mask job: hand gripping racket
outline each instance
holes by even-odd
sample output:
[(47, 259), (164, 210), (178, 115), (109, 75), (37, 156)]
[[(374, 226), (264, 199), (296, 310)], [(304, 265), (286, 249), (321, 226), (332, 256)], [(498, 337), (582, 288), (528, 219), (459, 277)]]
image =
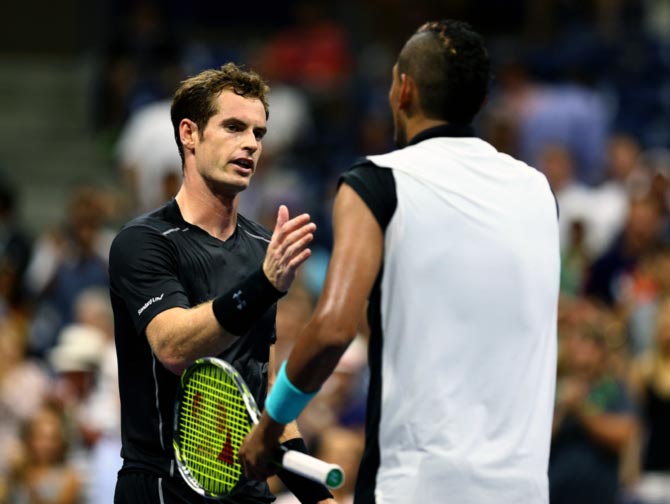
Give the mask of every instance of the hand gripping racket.
[[(253, 397), (241, 376), (229, 363), (217, 358), (201, 358), (182, 373), (177, 393), (174, 414), (173, 446), (179, 471), (186, 483), (199, 494), (211, 498), (219, 498), (230, 494), (242, 476), (242, 468), (238, 460), (238, 452), (244, 438), (259, 420), (260, 412)], [(343, 471), (339, 466), (325, 462), (300, 452), (283, 449), (276, 463), (285, 469), (319, 482), (331, 488), (338, 488), (344, 481)]]

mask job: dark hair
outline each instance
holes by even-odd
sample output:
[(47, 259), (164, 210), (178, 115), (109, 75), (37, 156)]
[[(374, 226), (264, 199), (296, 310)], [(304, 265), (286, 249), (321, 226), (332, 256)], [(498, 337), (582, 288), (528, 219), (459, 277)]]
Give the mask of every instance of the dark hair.
[(465, 22), (450, 20), (427, 22), (418, 29), (401, 50), (398, 60), (398, 71), (412, 77), (418, 89), (420, 104), (423, 114), (432, 119), (440, 119), (455, 124), (469, 124), (479, 110), (486, 96), (490, 77), (490, 62), (483, 38)]
[(252, 98), (258, 98), (263, 104), (267, 118), (269, 114), (269, 106), (267, 100), (269, 86), (256, 72), (244, 70), (233, 63), (227, 63), (217, 70), (213, 69), (204, 71), (197, 75), (184, 80), (174, 95), (171, 108), (171, 117), (175, 138), (183, 164), (184, 158), (184, 152), (179, 133), (179, 125), (182, 119), (187, 118), (195, 122), (201, 135), (210, 117), (216, 113), (215, 99), (223, 90), (228, 89), (243, 97)]

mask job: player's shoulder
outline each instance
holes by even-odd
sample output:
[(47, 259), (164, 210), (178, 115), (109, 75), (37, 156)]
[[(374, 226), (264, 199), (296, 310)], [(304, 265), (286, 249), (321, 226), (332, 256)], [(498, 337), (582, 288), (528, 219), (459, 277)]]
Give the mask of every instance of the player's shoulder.
[(392, 177), (392, 172), (388, 166), (376, 162), (368, 157), (361, 157), (354, 162), (340, 177), (340, 182), (349, 182), (358, 179), (365, 180), (382, 178), (388, 176)]
[(361, 195), (364, 193), (384, 193), (395, 194), (395, 183), (392, 171), (389, 167), (374, 161), (368, 157), (358, 159), (350, 169), (342, 174), (338, 182), (338, 186), (345, 183), (353, 188)]
[(176, 203), (172, 201), (154, 210), (134, 218), (123, 225), (114, 240), (115, 244), (135, 241), (141, 236), (166, 236), (173, 231), (183, 228), (183, 221), (174, 207)]
[(536, 168), (528, 164), (528, 163), (509, 154), (501, 151), (495, 150), (494, 154), (498, 162), (507, 165), (514, 166), (516, 169), (523, 170), (530, 176), (540, 178), (545, 176)]

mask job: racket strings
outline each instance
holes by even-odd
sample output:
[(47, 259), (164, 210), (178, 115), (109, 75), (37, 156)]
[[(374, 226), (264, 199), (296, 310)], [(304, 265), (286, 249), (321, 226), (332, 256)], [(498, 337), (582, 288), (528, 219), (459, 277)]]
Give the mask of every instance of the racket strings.
[(232, 377), (218, 367), (206, 366), (193, 373), (185, 387), (183, 400), (180, 406), (180, 415), (179, 430), (182, 457), (191, 474), (202, 488), (215, 495), (229, 493), (238, 481), (241, 474), (241, 468), (236, 455), (243, 440), (250, 429), (246, 406)]

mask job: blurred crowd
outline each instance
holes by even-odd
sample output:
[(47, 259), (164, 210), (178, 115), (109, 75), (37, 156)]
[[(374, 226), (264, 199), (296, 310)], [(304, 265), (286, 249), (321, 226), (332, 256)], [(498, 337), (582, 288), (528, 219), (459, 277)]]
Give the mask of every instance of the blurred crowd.
[[(549, 474), (552, 503), (604, 503), (651, 504), (670, 503), (670, 3), (665, 0), (566, 0), (449, 2), (449, 6), (418, 0), (410, 9), (400, 0), (339, 1), (337, 7), (295, 0), (261, 9), (250, 19), (228, 3), (125, 1), (104, 3), (107, 23), (97, 42), (90, 116), (91, 129), (117, 166), (117, 185), (83, 184), (72, 188), (61, 225), (31, 236), (21, 225), (14, 187), (0, 179), (0, 503), (110, 503), (120, 459), (119, 411), (112, 318), (108, 295), (107, 257), (111, 240), (122, 222), (171, 198), (180, 185), (181, 167), (169, 117), (170, 95), (182, 77), (233, 60), (260, 72), (271, 84), (269, 128), (260, 165), (249, 190), (242, 194), (240, 212), (272, 228), (277, 204), (286, 203), (293, 213), (309, 211), (319, 227), (312, 255), (289, 294), (279, 302), (277, 351), (281, 360), (289, 353), (292, 338), (309, 317), (322, 285), (331, 245), (330, 206), (339, 175), (358, 157), (392, 149), (392, 124), (386, 101), (392, 65), (400, 44), (426, 18), (455, 17), (470, 20), (489, 40), (494, 73), (489, 100), (476, 125), (481, 136), (502, 151), (526, 161), (546, 175), (558, 202), (562, 265), (556, 405)], [(337, 492), (338, 503), (349, 503), (362, 448), (367, 387), (365, 323), (334, 374), (300, 419), (301, 432), (316, 455), (344, 466), (348, 483)], [(272, 483), (282, 504), (295, 502), (278, 481)]]

